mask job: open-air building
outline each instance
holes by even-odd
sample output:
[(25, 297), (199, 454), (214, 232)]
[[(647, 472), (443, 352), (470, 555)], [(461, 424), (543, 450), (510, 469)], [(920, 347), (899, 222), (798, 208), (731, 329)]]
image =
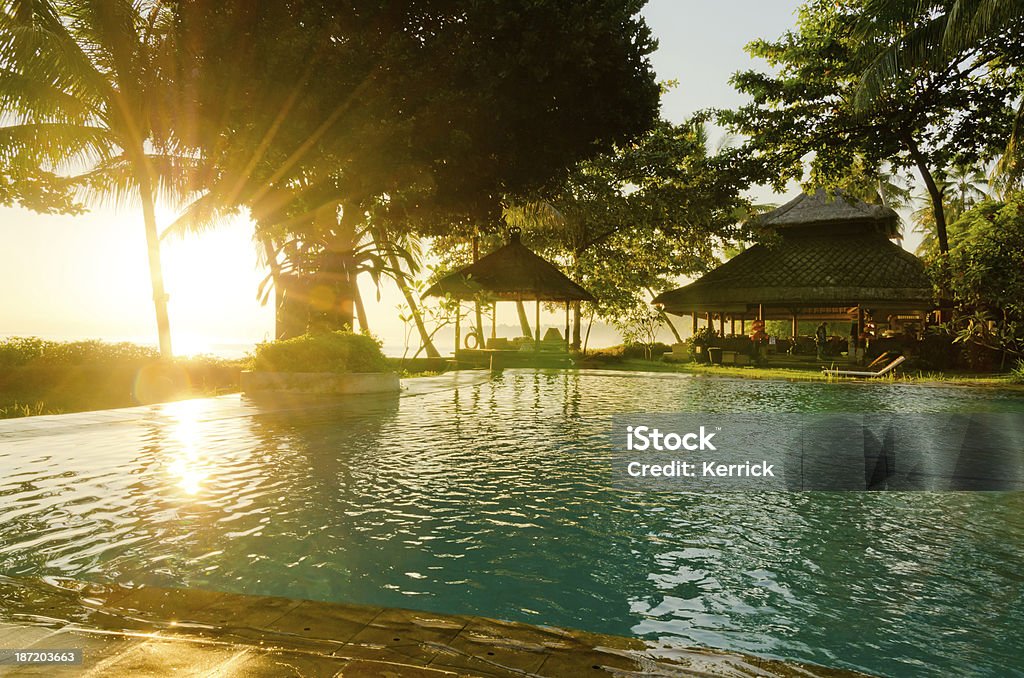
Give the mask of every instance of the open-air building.
[(828, 321), (833, 333), (860, 338), (870, 322), (878, 332), (914, 334), (919, 331), (933, 307), (933, 290), (922, 261), (893, 241), (899, 238), (899, 215), (887, 206), (869, 204), (838, 194), (833, 197), (820, 190), (813, 194), (804, 194), (762, 216), (757, 223), (765, 230), (763, 239), (689, 285), (662, 293), (653, 301), (669, 313), (689, 317), (694, 333), (702, 321), (720, 336), (746, 335), (747, 322), (757, 319), (790, 321), (792, 338), (797, 338), (800, 321)]
[[(505, 362), (517, 358), (531, 359), (530, 353), (545, 354), (549, 362), (555, 352), (568, 361), (569, 310), (572, 302), (595, 300), (589, 292), (569, 278), (555, 266), (522, 244), (518, 227), (509, 230), (509, 242), (471, 264), (440, 279), (425, 292), (423, 296), (450, 297), (463, 301), (471, 301), (492, 306), (491, 339), (483, 342), (483, 327), (476, 327), (476, 338), (471, 334), (463, 339), (461, 312), (457, 314), (455, 333), (455, 359), (462, 362), (488, 364), (496, 357)], [(496, 304), (500, 301), (535, 301), (533, 339), (528, 344), (497, 337)], [(541, 302), (565, 303), (565, 334), (553, 340), (541, 339)]]

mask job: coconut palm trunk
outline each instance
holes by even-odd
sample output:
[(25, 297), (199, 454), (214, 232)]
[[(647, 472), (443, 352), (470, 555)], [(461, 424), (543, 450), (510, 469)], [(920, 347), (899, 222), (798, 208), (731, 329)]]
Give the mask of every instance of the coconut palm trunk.
[(532, 337), (531, 327), (530, 327), (528, 315), (526, 311), (525, 306), (522, 300), (516, 300), (516, 306), (521, 328), (522, 336), (528, 337)]
[(283, 320), (283, 304), (284, 296), (283, 281), (281, 275), (281, 267), (277, 257), (277, 253), (272, 239), (262, 234), (259, 239), (264, 251), (267, 263), (271, 273), (271, 278), (274, 289), (274, 318), (275, 326), (274, 339), (283, 339), (284, 324)]
[(0, 56), (7, 83), (20, 83), (14, 92), (5, 84), (0, 139), (0, 156), (20, 159), (29, 170), (74, 167), (79, 174), (61, 177), (82, 190), (87, 200), (110, 198), (116, 203), (137, 194), (141, 202), (160, 354), (167, 359), (173, 357), (166, 290), (162, 271), (155, 206), (158, 181), (162, 192), (184, 190), (188, 182), (180, 181), (185, 163), (156, 161), (146, 151), (168, 146), (165, 132), (155, 136), (152, 126), (154, 107), (160, 105), (167, 74), (159, 57), (174, 50), (168, 30), (172, 20), (170, 4), (152, 1), (96, 0), (38, 1), (6, 3), (0, 9)]
[(168, 296), (165, 289), (160, 251), (160, 241), (156, 219), (152, 182), (144, 156), (140, 149), (135, 165), (144, 222), (150, 276), (157, 326), (159, 349), (162, 358), (167, 359), (173, 358), (168, 308)]
[(581, 318), (582, 314), (581, 309), (581, 302), (577, 300), (572, 303), (572, 318), (573, 322), (572, 331), (572, 346), (573, 350), (578, 351), (581, 349), (582, 342), (581, 329)]
[(351, 283), (353, 301), (357, 318), (359, 325), (359, 329), (361, 333), (370, 334), (370, 329), (368, 320), (357, 280), (354, 276)]
[(414, 294), (408, 285), (405, 275), (401, 274), (400, 262), (397, 255), (393, 251), (388, 254), (389, 265), (396, 272), (395, 280), (405, 299), (406, 303), (409, 307), (420, 338), (421, 345), (429, 358), (437, 358), (441, 357), (433, 342), (430, 334), (427, 330)]

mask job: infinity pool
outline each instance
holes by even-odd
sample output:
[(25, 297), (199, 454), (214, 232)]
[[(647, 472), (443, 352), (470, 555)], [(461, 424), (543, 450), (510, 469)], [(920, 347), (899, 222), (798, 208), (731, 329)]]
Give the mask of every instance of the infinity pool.
[(0, 422), (0, 574), (198, 588), (472, 614), (731, 650), (892, 675), (1020, 675), (1024, 669), (1024, 493), (767, 493), (679, 494), (624, 492), (612, 487), (607, 434), (612, 415), (632, 412), (859, 411), (1024, 411), (1024, 395), (996, 390), (887, 384), (788, 383), (629, 373), (512, 371), (457, 388), (443, 388), (444, 378), (415, 385), (422, 393), (398, 398), (266, 403), (231, 397), (120, 411)]

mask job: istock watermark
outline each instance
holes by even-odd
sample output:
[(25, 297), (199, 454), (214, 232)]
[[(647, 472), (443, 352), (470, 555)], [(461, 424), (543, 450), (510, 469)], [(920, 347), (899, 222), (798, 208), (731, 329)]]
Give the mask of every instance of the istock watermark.
[(1015, 491), (1024, 490), (1024, 413), (770, 413), (724, 414), (690, 413), (620, 415), (613, 419), (611, 464), (615, 483), (627, 488), (675, 491)]
[(651, 428), (647, 426), (627, 426), (627, 449), (642, 451), (652, 449), (659, 451), (674, 451), (682, 449), (691, 451), (716, 449), (712, 442), (715, 432), (707, 432), (704, 426), (700, 426), (699, 432), (694, 432), (679, 434), (674, 432), (664, 433), (657, 428)]

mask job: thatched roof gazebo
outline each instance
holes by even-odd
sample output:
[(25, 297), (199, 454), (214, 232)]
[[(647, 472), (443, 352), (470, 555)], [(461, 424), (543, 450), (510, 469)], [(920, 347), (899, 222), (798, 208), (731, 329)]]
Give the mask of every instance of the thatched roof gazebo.
[[(566, 344), (568, 340), (568, 314), (570, 302), (593, 301), (594, 297), (589, 292), (569, 278), (555, 266), (522, 244), (519, 228), (511, 228), (508, 243), (471, 264), (440, 279), (427, 290), (423, 296), (448, 296), (460, 300), (478, 301), (484, 299), (491, 301), (535, 301), (535, 346), (540, 350), (540, 302), (566, 302)], [(456, 323), (456, 350), (458, 353), (461, 330), (459, 317)], [(496, 330), (492, 323), (492, 340)]]
[(863, 325), (865, 308), (876, 318), (921, 319), (932, 309), (932, 287), (921, 260), (891, 241), (899, 236), (898, 215), (888, 207), (863, 203), (840, 194), (831, 197), (821, 190), (812, 195), (804, 194), (759, 218), (758, 224), (777, 237), (752, 246), (689, 285), (663, 293), (653, 300), (669, 313), (691, 316), (694, 329), (701, 314), (710, 322), (717, 316), (720, 334), (724, 334), (724, 320), (791, 319), (795, 337), (798, 320), (848, 320)]

